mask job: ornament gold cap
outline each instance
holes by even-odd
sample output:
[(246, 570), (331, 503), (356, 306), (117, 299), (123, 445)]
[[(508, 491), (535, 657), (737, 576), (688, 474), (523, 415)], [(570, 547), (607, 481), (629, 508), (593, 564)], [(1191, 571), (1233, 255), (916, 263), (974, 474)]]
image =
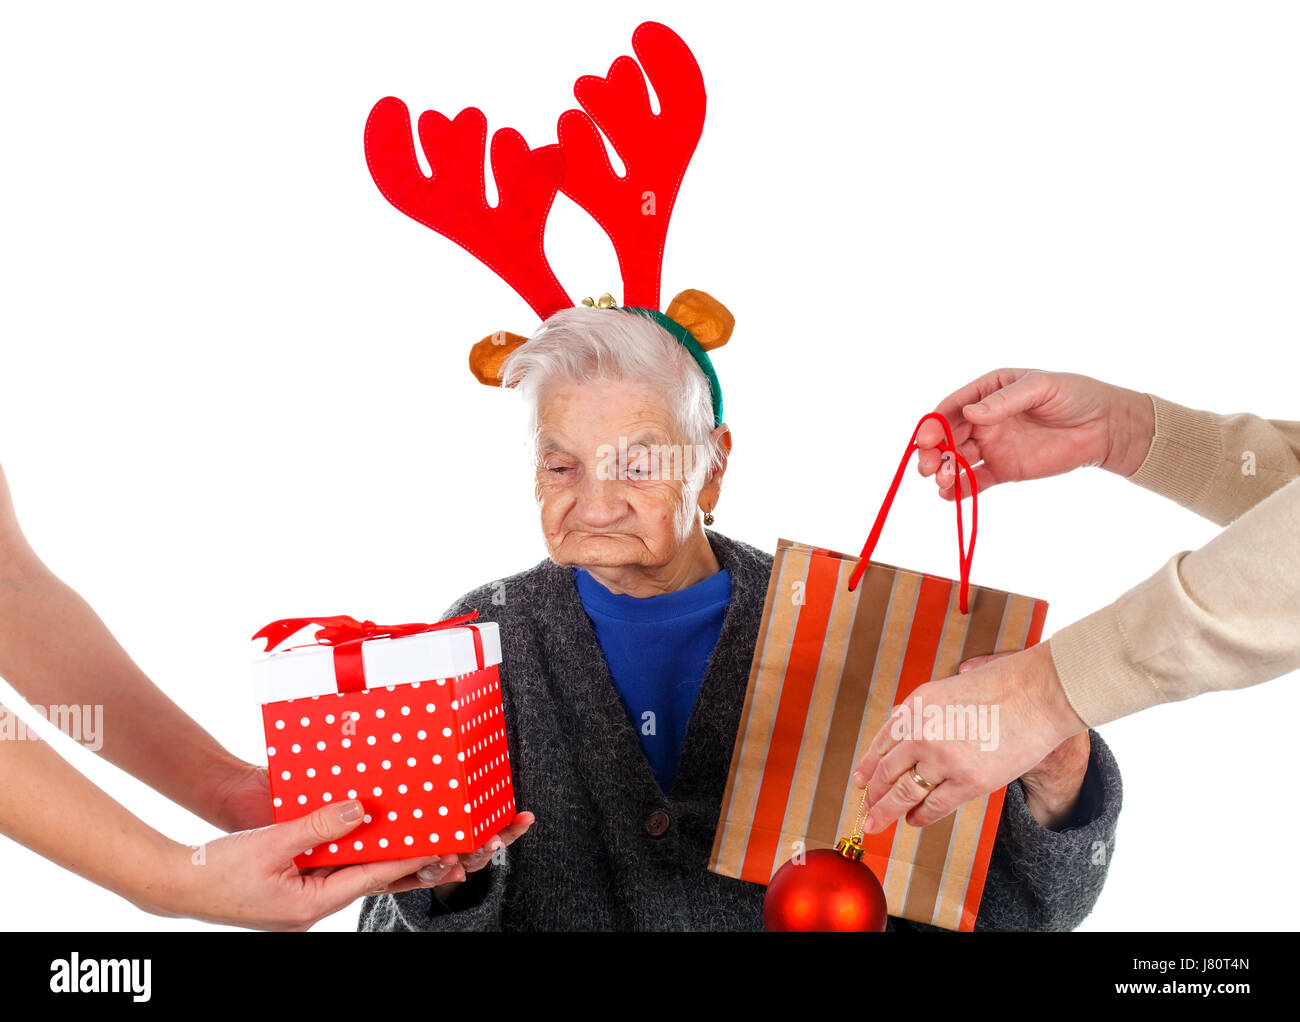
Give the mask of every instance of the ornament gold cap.
[(864, 788), (855, 823), (855, 828), (850, 836), (841, 838), (836, 845), (835, 850), (846, 858), (859, 863), (864, 855), (863, 834), (865, 819), (869, 817), (870, 813), (864, 813), (869, 792), (870, 781)]
[(861, 835), (855, 833), (848, 837), (841, 838), (836, 845), (835, 850), (846, 858), (856, 861), (861, 861), (864, 853), (864, 848), (861, 841)]

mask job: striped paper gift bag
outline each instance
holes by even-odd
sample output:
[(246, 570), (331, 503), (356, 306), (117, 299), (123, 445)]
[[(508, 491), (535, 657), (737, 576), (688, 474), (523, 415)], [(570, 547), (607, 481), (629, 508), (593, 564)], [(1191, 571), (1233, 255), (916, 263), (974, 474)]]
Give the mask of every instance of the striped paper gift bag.
[[(852, 771), (894, 708), (926, 681), (953, 675), (963, 660), (988, 653), (1019, 650), (1040, 640), (1047, 607), (1045, 601), (968, 584), (976, 521), (972, 511), (971, 550), (962, 549), (960, 582), (870, 561), (870, 555), (910, 454), (916, 449), (914, 436), (861, 557), (779, 539), (738, 733), (709, 865), (713, 872), (763, 884), (800, 849), (829, 848), (854, 830), (862, 791), (851, 784)], [(864, 836), (864, 860), (882, 881), (891, 915), (955, 930), (973, 930), (1006, 789), (1001, 789), (926, 827), (917, 829), (901, 820), (881, 833)], [(972, 737), (995, 733), (994, 709), (973, 707), (949, 723)]]

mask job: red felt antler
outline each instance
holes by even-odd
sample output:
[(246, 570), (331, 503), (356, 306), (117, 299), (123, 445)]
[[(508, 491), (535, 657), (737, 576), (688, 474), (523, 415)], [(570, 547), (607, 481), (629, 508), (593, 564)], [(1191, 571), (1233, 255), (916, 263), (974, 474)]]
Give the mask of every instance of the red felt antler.
[[(624, 305), (659, 310), (661, 265), (667, 228), (680, 183), (702, 132), (706, 99), (702, 76), (694, 57), (679, 36), (662, 24), (646, 21), (633, 32), (633, 47), (658, 96), (661, 112), (653, 114), (641, 68), (627, 55), (615, 59), (606, 77), (584, 76), (575, 83), (574, 96), (586, 112), (570, 109), (559, 118), (559, 142), (567, 167), (561, 189), (600, 223), (615, 245), (624, 284)], [(603, 130), (628, 171), (623, 178), (615, 173), (596, 128)]]
[(460, 245), (502, 277), (544, 319), (562, 308), (574, 305), (551, 270), (543, 249), (544, 225), (565, 171), (565, 160), (557, 144), (530, 150), (520, 133), (506, 127), (492, 135), (491, 162), (500, 200), (495, 208), (487, 204), (484, 177), (485, 116), (476, 108), (466, 108), (452, 120), (435, 111), (424, 111), (418, 121), (418, 135), (433, 175), (426, 178), (415, 157), (408, 108), (401, 100), (390, 97), (380, 100), (371, 111), (365, 130), (365, 150), (368, 167), (380, 191), (397, 209)]

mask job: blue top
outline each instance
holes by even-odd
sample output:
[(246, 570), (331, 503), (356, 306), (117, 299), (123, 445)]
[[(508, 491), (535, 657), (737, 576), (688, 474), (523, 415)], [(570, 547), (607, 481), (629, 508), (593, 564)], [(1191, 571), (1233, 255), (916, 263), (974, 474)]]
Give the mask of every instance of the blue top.
[(719, 635), (731, 596), (731, 574), (725, 569), (685, 589), (643, 598), (610, 592), (584, 569), (574, 567), (575, 581), (583, 606), (592, 621), (612, 677), (661, 789), (667, 793), (675, 777), (688, 722)]

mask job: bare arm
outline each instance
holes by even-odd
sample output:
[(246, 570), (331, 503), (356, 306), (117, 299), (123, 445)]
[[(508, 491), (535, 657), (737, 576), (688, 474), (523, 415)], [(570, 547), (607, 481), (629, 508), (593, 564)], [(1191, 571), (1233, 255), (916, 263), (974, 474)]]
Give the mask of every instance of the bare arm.
[(148, 827), (63, 760), (43, 740), (0, 740), (0, 832), (48, 859), (124, 897), (143, 908), (151, 908), (160, 901), (153, 885), (177, 871), (180, 863), (189, 859), (190, 851)]
[[(190, 847), (171, 840), (145, 824), (94, 785), (40, 740), (1, 740), (0, 749), (0, 832), (61, 866), (127, 899), (142, 910), (165, 916), (186, 916), (216, 923), (267, 929), (303, 929), (376, 888), (404, 890), (439, 882), (447, 872), (429, 858), (411, 858), (300, 873), (291, 860), (306, 848), (342, 837), (361, 823), (365, 807), (355, 800), (327, 806), (307, 816), (270, 827), (223, 836), (203, 846)], [(430, 879), (426, 884), (410, 879), (411, 873), (428, 866)]]
[(3, 472), (0, 468), (0, 675), (31, 703), (46, 705), (103, 705), (104, 722), (100, 754), (170, 799), (216, 825), (229, 830), (271, 823), (269, 791), (260, 806), (252, 799), (239, 800), (240, 791), (259, 791), (258, 769), (228, 752), (151, 681), (132, 660), (90, 606), (42, 563), (21, 532)]

